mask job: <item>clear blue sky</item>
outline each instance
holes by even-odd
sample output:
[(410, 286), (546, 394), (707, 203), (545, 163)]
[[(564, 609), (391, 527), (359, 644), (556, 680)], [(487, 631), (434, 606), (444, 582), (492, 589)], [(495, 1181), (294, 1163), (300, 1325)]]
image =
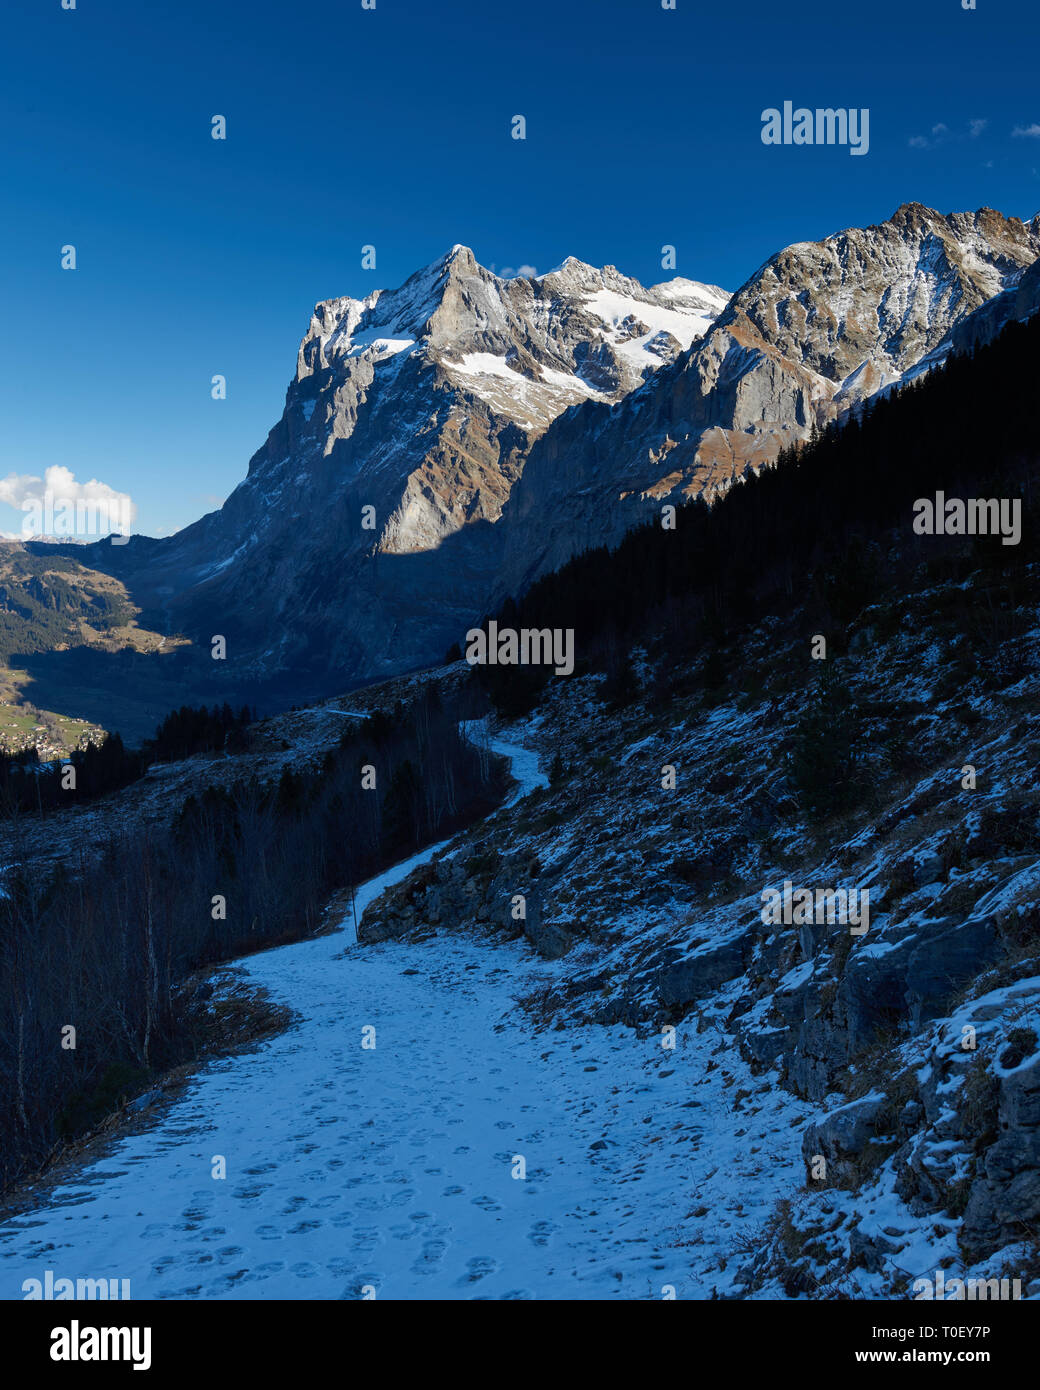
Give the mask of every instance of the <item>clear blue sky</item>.
[[(60, 465), (134, 495), (140, 531), (163, 535), (213, 508), (232, 490), (277, 417), (315, 301), (395, 285), (458, 241), (470, 245), (485, 266), (550, 268), (570, 254), (652, 281), (661, 279), (660, 246), (675, 243), (680, 274), (734, 288), (778, 247), (883, 219), (909, 199), (950, 211), (987, 205), (1024, 217), (1040, 210), (1040, 10), (1034, 0), (981, 0), (967, 13), (959, 0), (678, 1), (673, 13), (654, 0), (383, 0), (370, 12), (357, 0), (81, 0), (68, 12), (55, 0), (15, 0), (5, 9), (0, 89), (3, 165), (0, 478)], [(790, 97), (799, 106), (870, 107), (870, 154), (858, 159), (842, 148), (772, 148), (761, 144), (761, 111)], [(75, 243), (79, 269), (63, 273), (58, 249)], [(0, 530), (17, 531), (22, 514), (0, 505)], [(227, 375), (228, 400), (210, 399), (212, 374)], [(361, 270), (360, 246), (377, 246), (377, 271)], [(510, 118), (527, 116), (527, 142), (510, 139)], [(227, 116), (228, 140), (211, 140), (211, 116)]]

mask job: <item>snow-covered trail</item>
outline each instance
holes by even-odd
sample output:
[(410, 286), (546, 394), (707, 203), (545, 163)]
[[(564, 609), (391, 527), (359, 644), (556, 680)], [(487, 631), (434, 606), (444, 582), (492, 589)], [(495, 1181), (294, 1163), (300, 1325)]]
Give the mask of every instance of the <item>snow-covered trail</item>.
[[(729, 1284), (737, 1262), (720, 1271), (718, 1244), (761, 1221), (775, 1197), (801, 1178), (790, 1103), (748, 1076), (735, 1053), (718, 1051), (719, 1036), (680, 1026), (675, 1051), (620, 1027), (537, 1032), (514, 998), (553, 979), (556, 966), (532, 960), (525, 943), (495, 944), (447, 926), (423, 943), (393, 942), (357, 949), (344, 931), (247, 958), (248, 976), (299, 1011), (303, 1021), (251, 1054), (211, 1062), (148, 1132), (130, 1136), (0, 1233), (0, 1297), (19, 1298), (28, 1277), (129, 1277), (133, 1298), (361, 1298), (367, 1286), (380, 1298), (659, 1298), (668, 1284), (682, 1297), (702, 1297)], [(359, 890), (358, 913), (386, 886), (435, 852), (435, 846)], [(524, 795), (542, 776), (529, 753), (513, 762)], [(738, 1086), (760, 1091), (739, 1116), (729, 1113)], [(226, 1161), (226, 1179), (212, 1176), (217, 1155)]]

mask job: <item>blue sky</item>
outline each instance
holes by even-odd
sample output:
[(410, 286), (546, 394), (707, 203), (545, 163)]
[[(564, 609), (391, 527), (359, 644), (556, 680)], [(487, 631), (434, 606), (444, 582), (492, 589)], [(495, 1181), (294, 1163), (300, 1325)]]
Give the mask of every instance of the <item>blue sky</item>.
[[(191, 0), (145, 5), (138, 0), (82, 0), (69, 12), (57, 0), (27, 0), (6, 9), (0, 77), (3, 165), (0, 479), (60, 467), (133, 495), (140, 531), (165, 535), (221, 503), (279, 416), (299, 343), (316, 300), (394, 285), (459, 241), (487, 266), (551, 268), (570, 254), (652, 281), (661, 280), (660, 246), (677, 246), (679, 274), (736, 288), (774, 249), (885, 218), (908, 199), (951, 211), (988, 205), (1025, 218), (1040, 209), (1040, 10), (1033, 0), (980, 0), (974, 12), (954, 0), (711, 4), (682, 0), (669, 12), (656, 0), (380, 0), (367, 12), (358, 0)], [(787, 99), (804, 106), (870, 107), (870, 152), (862, 158), (839, 148), (764, 146), (760, 112)], [(18, 531), (22, 513), (0, 503), (0, 531)], [(76, 245), (78, 269), (61, 271), (59, 249)], [(227, 376), (228, 399), (210, 399), (213, 374)], [(211, 140), (212, 115), (227, 117), (228, 140)], [(361, 246), (377, 247), (377, 271), (361, 269)], [(527, 141), (509, 137), (514, 114), (526, 115)]]

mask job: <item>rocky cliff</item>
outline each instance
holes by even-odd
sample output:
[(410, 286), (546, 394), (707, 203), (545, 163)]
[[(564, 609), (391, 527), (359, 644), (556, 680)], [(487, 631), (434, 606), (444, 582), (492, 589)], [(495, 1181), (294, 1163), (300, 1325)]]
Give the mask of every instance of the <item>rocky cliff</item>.
[(568, 407), (590, 400), (609, 408), (689, 347), (724, 307), (728, 296), (719, 288), (678, 279), (647, 289), (608, 266), (602, 271), (572, 259), (545, 276), (502, 280), (478, 265), (469, 249), (459, 246), (393, 291), (323, 302), (314, 310), (280, 420), (225, 506), (149, 552), (135, 571), (136, 544), (127, 548), (126, 563), (144, 605), (162, 609), (171, 628), (226, 634), (237, 669), (265, 676), (288, 669), (340, 681), (408, 669), (440, 655), (483, 608), (497, 567), (499, 540), (492, 530), (535, 442)]
[[(585, 548), (612, 543), (664, 501), (677, 503), (694, 494), (714, 498), (746, 473), (774, 461), (780, 451), (866, 399), (997, 330), (1013, 313), (1024, 318), (1036, 304), (1036, 261), (1040, 253), (1040, 217), (1026, 223), (990, 210), (944, 216), (919, 204), (907, 204), (881, 224), (791, 246), (773, 256), (738, 290), (705, 337), (612, 411), (589, 403), (566, 414), (538, 441), (504, 515), (506, 542), (498, 595), (515, 592)], [(991, 322), (981, 326), (974, 317), (994, 305)], [(956, 337), (957, 326), (975, 320), (975, 332)]]

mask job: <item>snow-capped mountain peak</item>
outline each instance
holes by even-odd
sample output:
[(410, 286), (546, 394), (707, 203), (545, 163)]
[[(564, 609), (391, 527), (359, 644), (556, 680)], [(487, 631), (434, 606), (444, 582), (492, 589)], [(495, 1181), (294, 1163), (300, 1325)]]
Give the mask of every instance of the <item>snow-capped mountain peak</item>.
[(771, 256), (725, 304), (698, 341), (609, 413), (592, 403), (559, 419), (536, 445), (504, 518), (506, 545), (499, 594), (513, 592), (583, 549), (617, 542), (627, 528), (645, 518), (649, 507), (699, 494), (711, 499), (745, 474), (774, 462), (782, 448), (807, 439), (813, 428), (841, 418), (861, 402), (941, 360), (961, 325), (986, 312), (1024, 317), (1040, 290), (1030, 282), (1040, 250), (1040, 227), (988, 209), (944, 215), (919, 203), (906, 203), (885, 222), (791, 245)]
[(211, 609), (219, 604), (223, 632), (234, 614), (239, 659), (266, 674), (310, 663), (323, 683), (389, 674), (435, 658), (496, 600), (585, 548), (613, 543), (663, 501), (716, 496), (751, 469), (771, 465), (780, 450), (910, 373), (925, 370), (980, 319), (1027, 315), (1040, 301), (1040, 227), (987, 209), (947, 215), (909, 202), (885, 222), (791, 245), (768, 258), (733, 297), (714, 285), (680, 277), (646, 286), (611, 265), (596, 267), (573, 256), (545, 275), (502, 278), (480, 264), (470, 248), (458, 243), (394, 288), (327, 299), (315, 306), (281, 418), (224, 508), (161, 544), (135, 582), (143, 600), (165, 608), (172, 630), (213, 631)]
[(538, 433), (568, 406), (590, 398), (613, 401), (625, 395), (702, 334), (729, 300), (724, 290), (681, 279), (648, 289), (610, 266), (599, 269), (570, 256), (559, 269), (537, 278), (502, 279), (478, 263), (470, 249), (459, 244), (393, 290), (379, 290), (363, 299), (341, 297), (318, 304), (299, 352), (297, 383), (360, 358), (373, 368), (412, 350), (426, 364), (436, 364), (453, 383), (474, 394), (529, 433)]

